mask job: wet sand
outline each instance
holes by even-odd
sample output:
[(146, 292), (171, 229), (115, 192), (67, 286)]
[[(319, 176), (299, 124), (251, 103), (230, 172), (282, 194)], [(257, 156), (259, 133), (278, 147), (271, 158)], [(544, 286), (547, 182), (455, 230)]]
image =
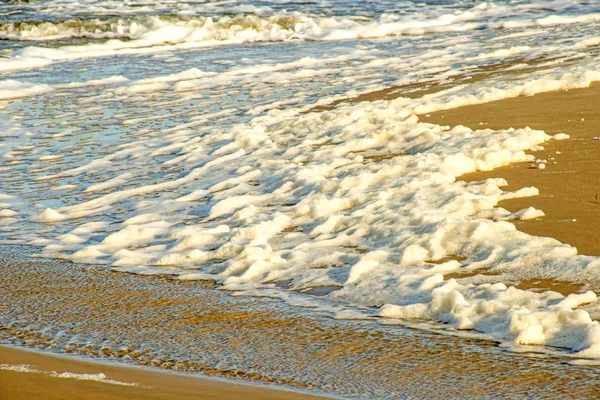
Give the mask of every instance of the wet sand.
[(544, 93), (526, 97), (519, 97), (477, 105), (461, 107), (419, 116), (421, 121), (451, 126), (462, 125), (475, 129), (500, 129), (528, 127), (543, 130), (549, 134), (565, 133), (571, 136), (568, 140), (546, 142), (543, 150), (532, 153), (537, 159), (547, 160), (546, 168), (542, 170), (535, 168), (529, 163), (517, 163), (488, 172), (479, 172), (462, 176), (461, 180), (472, 181), (500, 177), (505, 178), (509, 185), (503, 189), (511, 191), (524, 187), (533, 186), (539, 189), (540, 196), (501, 201), (498, 205), (512, 212), (531, 206), (541, 210), (547, 215), (537, 219), (514, 222), (518, 229), (532, 235), (553, 237), (577, 248), (580, 254), (591, 255), (600, 255), (600, 246), (594, 233), (600, 225), (600, 139), (600, 114), (597, 109), (600, 102), (600, 84), (593, 84), (590, 88)]
[[(166, 277), (129, 275), (57, 260), (27, 259), (26, 255), (35, 249), (4, 246), (0, 255), (3, 283), (0, 287), (0, 343), (155, 368), (161, 370), (193, 373), (237, 381), (258, 383), (347, 397), (376, 398), (470, 398), (474, 397), (525, 398), (567, 398), (574, 392), (581, 398), (598, 398), (597, 369), (592, 367), (567, 365), (571, 359), (565, 356), (540, 354), (541, 348), (526, 347), (512, 353), (491, 341), (457, 332), (458, 337), (432, 330), (403, 325), (401, 321), (355, 320), (336, 320), (325, 312), (304, 309), (273, 298), (235, 296), (207, 282), (183, 282)], [(103, 369), (94, 364), (64, 362), (53, 357), (25, 358), (38, 356), (4, 349), (0, 351), (0, 364), (29, 364), (45, 371), (103, 373), (110, 379), (153, 387), (157, 397), (147, 397), (143, 388), (58, 378), (39, 373), (0, 371), (0, 395), (10, 399), (53, 399), (72, 389), (67, 398), (93, 399), (99, 391), (103, 399), (156, 398), (232, 398), (240, 391), (255, 389), (220, 382), (201, 392), (204, 382), (171, 374), (147, 374), (146, 370)], [(267, 397), (257, 390), (257, 398), (278, 398), (282, 393), (269, 391)], [(302, 398), (291, 394), (286, 392), (284, 398)]]
[[(23, 372), (0, 368), (0, 399), (15, 400), (59, 400), (63, 399), (108, 400), (144, 399), (151, 400), (159, 400), (176, 399), (180, 400), (203, 399), (264, 399), (315, 400), (323, 397), (294, 392), (203, 378), (170, 373), (152, 371), (148, 369), (118, 366), (61, 356), (52, 355), (0, 346), (0, 364), (17, 366), (26, 365), (35, 372)], [(91, 374), (104, 374), (112, 383), (80, 379), (51, 376), (56, 373)]]

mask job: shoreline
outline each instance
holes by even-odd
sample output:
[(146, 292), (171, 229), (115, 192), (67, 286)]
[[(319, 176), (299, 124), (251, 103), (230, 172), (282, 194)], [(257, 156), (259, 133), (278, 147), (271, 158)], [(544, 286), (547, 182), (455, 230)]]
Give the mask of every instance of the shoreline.
[[(286, 388), (317, 389), (337, 395), (363, 393), (343, 385), (360, 385), (363, 376), (373, 380), (373, 387), (390, 396), (431, 396), (442, 391), (448, 398), (472, 395), (506, 395), (509, 390), (526, 395), (568, 394), (580, 389), (583, 397), (594, 398), (597, 394), (593, 388), (583, 388), (572, 379), (582, 373), (582, 383), (593, 379), (595, 368), (553, 364), (565, 364), (570, 359), (547, 354), (540, 357), (534, 348), (529, 352), (535, 356), (508, 354), (498, 349), (496, 344), (473, 338), (440, 337), (430, 333), (415, 333), (403, 327), (397, 332), (381, 329), (376, 322), (367, 327), (342, 321), (324, 322), (296, 311), (285, 315), (272, 298), (269, 308), (255, 299), (244, 299), (248, 303), (239, 309), (238, 297), (220, 293), (208, 282), (181, 282), (162, 277), (136, 276), (53, 260), (27, 260), (26, 250), (9, 262), (10, 249), (0, 259), (5, 268), (5, 310), (24, 301), (30, 317), (26, 325), (0, 329), (2, 343), (50, 349), (75, 355), (57, 355), (0, 345), (0, 364), (29, 365), (38, 372), (23, 372), (0, 369), (0, 381), (10, 383), (0, 386), (0, 395), (13, 399), (59, 399), (66, 392), (72, 398), (120, 400), (139, 398), (156, 399), (231, 398), (235, 396), (251, 399), (306, 399), (327, 397)], [(594, 204), (594, 171), (600, 171), (600, 162), (593, 156), (599, 152), (600, 116), (595, 115), (594, 100), (600, 98), (600, 84), (588, 88), (546, 93), (457, 108), (419, 116), (420, 120), (449, 126), (464, 125), (474, 129), (504, 129), (528, 126), (545, 130), (547, 134), (566, 133), (572, 136), (569, 140), (546, 142), (545, 149), (533, 153), (536, 157), (552, 160), (543, 171), (524, 163), (461, 176), (460, 180), (473, 181), (501, 177), (508, 181), (507, 191), (533, 186), (540, 188), (540, 196), (504, 201), (497, 205), (513, 212), (532, 206), (546, 212), (546, 217), (514, 222), (518, 229), (537, 236), (550, 236), (577, 247), (582, 254), (598, 255), (592, 235), (584, 235), (600, 223), (600, 204)], [(125, 328), (108, 346), (95, 338), (111, 334), (114, 328), (105, 324), (107, 320), (136, 331), (128, 314), (144, 310), (143, 329), (156, 326), (180, 335), (175, 343), (197, 337), (210, 343), (176, 355), (169, 353), (169, 334), (159, 338), (150, 353), (124, 361), (121, 340), (129, 334)], [(47, 337), (47, 327), (41, 326), (29, 332), (28, 324), (35, 324), (38, 317), (52, 315), (54, 309), (67, 312), (49, 323), (51, 327), (72, 326), (84, 320), (86, 325), (69, 333), (71, 340)], [(524, 289), (557, 291), (565, 295), (591, 289), (583, 285), (541, 279), (534, 282), (508, 282)], [(127, 386), (91, 380), (61, 379), (51, 373), (105, 374), (107, 380), (139, 385)], [(347, 375), (335, 376), (336, 384), (323, 371), (348, 368)], [(136, 345), (145, 342), (141, 336), (132, 340), (124, 355), (137, 353)], [(83, 359), (82, 357), (106, 357), (117, 365)], [(403, 375), (403, 382), (382, 386), (382, 382)], [(320, 365), (310, 376), (302, 375), (314, 362)], [(223, 367), (221, 357), (234, 359), (233, 366)], [(170, 373), (181, 366), (193, 374)], [(195, 356), (209, 349), (211, 353), (209, 359)], [(82, 332), (95, 334), (75, 340)], [(128, 362), (157, 368), (138, 368)], [(209, 341), (211, 335), (219, 336), (219, 340)], [(283, 350), (287, 361), (279, 361)], [(498, 383), (494, 392), (485, 392)], [(471, 376), (463, 376), (466, 367)], [(250, 383), (237, 382), (237, 377)]]
[(267, 399), (314, 400), (332, 398), (279, 387), (269, 387), (223, 379), (198, 376), (167, 371), (158, 371), (143, 367), (120, 364), (62, 354), (55, 354), (32, 349), (19, 348), (0, 345), (0, 398), (15, 400), (82, 398), (91, 400), (142, 399), (154, 400), (175, 398), (183, 400), (203, 398), (224, 399), (236, 398), (253, 399)]
[[(440, 333), (434, 328), (405, 325), (402, 321), (340, 320), (324, 313), (308, 311), (275, 299), (233, 295), (200, 282), (183, 282), (163, 277), (124, 274), (67, 263), (59, 260), (24, 259), (30, 248), (11, 254), (11, 246), (4, 246), (0, 255), (5, 285), (0, 288), (0, 310), (14, 310), (0, 314), (0, 343), (125, 364), (127, 375), (112, 375), (93, 364), (90, 370), (60, 369), (53, 364), (46, 368), (49, 372), (106, 373), (106, 379), (147, 385), (129, 369), (130, 364), (155, 368), (166, 389), (175, 385), (181, 375), (165, 373), (170, 370), (226, 379), (216, 390), (236, 390), (236, 380), (304, 391), (317, 391), (317, 395), (368, 398), (460, 398), (475, 396), (517, 397), (563, 395), (576, 391), (589, 398), (596, 397), (595, 387), (581, 383), (595, 379), (596, 369), (584, 366), (569, 365), (570, 357), (535, 347), (525, 347), (509, 351), (481, 335)], [(10, 381), (11, 399), (49, 399), (65, 390), (84, 390), (83, 400), (96, 400), (81, 385), (92, 388), (109, 388), (115, 397), (102, 399), (125, 400), (150, 397), (125, 397), (141, 388), (70, 379), (58, 379), (50, 374), (2, 371), (2, 381)], [(0, 364), (33, 364), (18, 350), (12, 361), (3, 357), (8, 351), (0, 346)], [(64, 390), (55, 385), (76, 385)], [(184, 375), (184, 381), (195, 377)], [(282, 392), (269, 392), (275, 397)]]
[(184, 2), (94, 0), (54, 2), (8, 0), (0, 5), (0, 71), (0, 234), (0, 400), (132, 400), (505, 399), (600, 399), (600, 246), (594, 234), (600, 222), (600, 1), (509, 1), (303, 2), (276, 1)]
[(420, 121), (453, 127), (459, 125), (466, 126), (474, 130), (487, 128), (494, 129), (522, 128), (528, 126), (533, 129), (543, 130), (550, 135), (565, 133), (571, 136), (568, 140), (551, 140), (543, 144), (544, 149), (530, 153), (537, 159), (546, 160), (546, 169), (538, 169), (530, 163), (516, 163), (489, 171), (480, 171), (461, 176), (457, 180), (476, 181), (492, 178), (505, 178), (509, 184), (503, 190), (512, 191), (534, 185), (541, 193), (537, 196), (500, 201), (499, 206), (513, 212), (532, 206), (543, 211), (546, 215), (540, 218), (514, 222), (518, 229), (531, 235), (552, 237), (577, 248), (580, 255), (600, 256), (600, 247), (591, 233), (600, 225), (600, 184), (597, 177), (600, 166), (600, 139), (600, 116), (595, 105), (600, 101), (600, 83), (595, 83), (586, 88), (540, 93), (532, 96), (511, 98), (487, 103), (460, 107), (419, 116)]

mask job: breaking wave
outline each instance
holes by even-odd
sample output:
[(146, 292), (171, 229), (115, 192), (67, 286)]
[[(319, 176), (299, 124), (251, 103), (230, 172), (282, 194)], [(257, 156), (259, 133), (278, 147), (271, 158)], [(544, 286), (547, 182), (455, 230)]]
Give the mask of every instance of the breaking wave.
[(88, 19), (80, 18), (45, 21), (15, 21), (0, 23), (0, 40), (37, 41), (60, 40), (73, 38), (108, 39), (140, 39), (159, 36), (164, 38), (164, 42), (226, 40), (263, 41), (273, 41), (297, 39), (328, 40), (361, 39), (446, 32), (458, 32), (485, 29), (506, 29), (600, 21), (600, 13), (565, 15), (560, 16), (534, 13), (525, 19), (524, 14), (512, 13), (507, 7), (489, 3), (458, 11), (439, 9), (424, 15), (419, 19), (415, 19), (414, 15), (382, 14), (377, 18), (358, 16), (336, 17), (307, 14), (299, 11), (275, 13), (271, 15), (252, 14), (198, 16), (152, 15), (108, 17)]

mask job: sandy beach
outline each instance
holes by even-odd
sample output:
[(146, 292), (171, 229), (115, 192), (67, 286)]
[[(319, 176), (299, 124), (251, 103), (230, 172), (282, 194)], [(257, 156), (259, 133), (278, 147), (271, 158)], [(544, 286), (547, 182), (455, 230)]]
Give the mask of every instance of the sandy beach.
[[(0, 398), (10, 400), (76, 400), (106, 400), (147, 399), (151, 400), (176, 399), (190, 400), (195, 399), (278, 399), (305, 400), (325, 398), (281, 389), (260, 387), (220, 380), (170, 373), (153, 371), (146, 369), (130, 367), (122, 367), (112, 364), (86, 361), (72, 357), (52, 355), (0, 346)], [(10, 366), (25, 366), (30, 372), (9, 369)], [(97, 374), (102, 374), (99, 380)]]
[[(184, 282), (153, 276), (146, 277), (75, 266), (60, 261), (26, 257), (32, 248), (4, 246), (1, 259), (4, 286), (0, 287), (0, 309), (13, 310), (14, 317), (1, 321), (0, 340), (4, 343), (70, 355), (151, 367), (157, 370), (179, 371), (226, 379), (218, 381), (87, 361), (0, 347), (0, 387), (9, 399), (80, 399), (185, 398), (312, 398), (308, 395), (235, 384), (236, 380), (309, 391), (329, 392), (346, 397), (358, 396), (366, 397), (459, 398), (471, 396), (557, 396), (577, 392), (580, 398), (594, 398), (598, 394), (596, 386), (585, 384), (595, 379), (594, 367), (569, 365), (569, 359), (553, 354), (541, 355), (536, 347), (523, 348), (517, 352), (507, 352), (495, 342), (467, 335), (455, 336), (407, 325), (401, 321), (381, 325), (375, 320), (367, 321), (337, 320), (326, 314), (310, 313), (273, 299), (231, 295), (208, 282)], [(139, 386), (127, 386), (92, 381), (58, 378), (51, 374), (64, 372), (93, 374), (104, 373), (107, 379)], [(24, 365), (39, 372), (20, 372), (5, 369)]]
[[(62, 276), (52, 269), (65, 268), (61, 262), (33, 259), (19, 262), (4, 260), (4, 281), (2, 297), (8, 301), (3, 307), (24, 303), (30, 315), (48, 316), (59, 310), (70, 310), (53, 322), (73, 326), (88, 318), (85, 328), (90, 333), (107, 321), (114, 323), (117, 334), (123, 323), (140, 332), (155, 323), (180, 335), (193, 326), (196, 339), (222, 334), (226, 344), (238, 341), (228, 331), (243, 332), (253, 346), (265, 339), (265, 329), (273, 329), (279, 345), (258, 356), (277, 363), (282, 345), (290, 350), (288, 362), (294, 359), (300, 369), (326, 354), (334, 369), (354, 363), (352, 374), (357, 377), (386, 372), (382, 376), (403, 376), (406, 381), (398, 393), (427, 397), (453, 379), (456, 384), (445, 389), (442, 397), (451, 398), (469, 393), (490, 394), (490, 385), (497, 385), (499, 396), (509, 390), (513, 393), (564, 394), (577, 390), (584, 399), (599, 395), (593, 386), (582, 388), (577, 382), (577, 375), (596, 374), (588, 367), (554, 368), (552, 358), (537, 360), (528, 356), (493, 354), (495, 343), (442, 336), (410, 337), (362, 331), (347, 326), (324, 326), (308, 318), (299, 316), (286, 323), (250, 301), (248, 309), (261, 309), (256, 313), (227, 311), (212, 282), (188, 283), (155, 277), (139, 277), (93, 268), (77, 268)], [(518, 229), (534, 235), (554, 237), (577, 248), (581, 254), (600, 255), (593, 236), (588, 234), (600, 221), (596, 194), (600, 189), (597, 185), (598, 157), (600, 119), (594, 107), (600, 95), (600, 84), (589, 88), (547, 93), (458, 108), (419, 116), (420, 120), (448, 126), (464, 125), (473, 129), (523, 127), (545, 130), (549, 134), (568, 133), (571, 139), (545, 143), (544, 149), (533, 153), (536, 158), (545, 159), (547, 167), (542, 171), (528, 163), (515, 164), (488, 172), (479, 172), (462, 176), (460, 180), (475, 181), (497, 177), (507, 178), (509, 191), (532, 185), (540, 189), (540, 196), (503, 201), (499, 205), (513, 212), (531, 205), (544, 211), (546, 217), (514, 222)], [(222, 399), (237, 398), (260, 399), (319, 399), (316, 395), (235, 383), (232, 378), (306, 390), (323, 388), (326, 381), (343, 377), (322, 375), (322, 382), (299, 381), (244, 369), (221, 369), (213, 365), (188, 363), (190, 371), (228, 379), (219, 380), (117, 365), (18, 349), (0, 346), (0, 397), (10, 399), (172, 399)], [(100, 358), (118, 359), (131, 350), (119, 352), (116, 348), (87, 346), (84, 339), (52, 343), (41, 331), (17, 325), (2, 332), (9, 343)], [(565, 295), (581, 292), (582, 285), (550, 280), (514, 283), (520, 288), (539, 290), (556, 290)], [(182, 363), (168, 357), (159, 359), (150, 354), (126, 359), (130, 363), (176, 370), (184, 367)], [(201, 288), (205, 292), (194, 292), (195, 300), (183, 298), (178, 290), (161, 297), (162, 289), (171, 285)], [(149, 307), (155, 311), (140, 320), (120, 321), (120, 314)], [(65, 372), (76, 374), (104, 374), (103, 381), (56, 377)], [(30, 249), (17, 247), (15, 260), (26, 260)], [(136, 281), (158, 286), (131, 290), (127, 286)], [(312, 341), (319, 341), (329, 350), (311, 353)], [(213, 361), (232, 350), (216, 346)], [(423, 387), (420, 376), (426, 376), (434, 382), (428, 390)], [(474, 274), (449, 275), (445, 278), (468, 279)], [(248, 342), (234, 343), (234, 352), (241, 351)], [(350, 361), (350, 356), (364, 352), (365, 359)], [(193, 308), (202, 303), (203, 315), (194, 315)], [(457, 380), (467, 365), (471, 375)], [(392, 385), (382, 390), (388, 394), (400, 388)], [(110, 304), (103, 306), (104, 298), (112, 298)], [(477, 355), (482, 347), (491, 353)], [(26, 365), (30, 372), (15, 370)], [(175, 319), (165, 319), (161, 316), (178, 315)], [(461, 363), (454, 362), (460, 354)], [(74, 330), (75, 337), (83, 333)]]
[(249, 399), (359, 398), (363, 399), (552, 398), (600, 398), (600, 247), (594, 234), (600, 224), (600, 1), (523, 0), (289, 1), (40, 0), (0, 2), (0, 400)]
[(600, 248), (593, 233), (600, 224), (600, 159), (598, 155), (600, 151), (600, 115), (597, 110), (597, 105), (600, 100), (600, 84), (592, 84), (589, 88), (543, 93), (532, 96), (514, 98), (477, 105), (461, 107), (419, 116), (421, 121), (450, 126), (463, 125), (475, 129), (500, 129), (529, 127), (542, 130), (548, 134), (567, 133), (571, 139), (559, 141), (550, 141), (544, 144), (544, 150), (531, 153), (538, 159), (546, 160), (546, 168), (541, 170), (531, 163), (517, 163), (488, 172), (479, 172), (462, 176), (460, 180), (473, 181), (496, 177), (506, 178), (508, 185), (505, 190), (515, 190), (532, 185), (540, 190), (539, 196), (503, 201), (498, 205), (513, 212), (531, 206), (542, 210), (547, 216), (515, 223), (520, 230), (536, 236), (549, 236), (576, 247), (581, 255), (600, 255)]

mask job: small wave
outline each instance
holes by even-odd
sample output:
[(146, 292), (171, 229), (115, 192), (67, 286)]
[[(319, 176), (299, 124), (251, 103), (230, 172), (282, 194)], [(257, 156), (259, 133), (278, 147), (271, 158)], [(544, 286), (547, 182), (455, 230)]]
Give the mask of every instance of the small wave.
[(72, 38), (117, 39), (138, 39), (150, 32), (160, 30), (167, 27), (187, 29), (190, 33), (195, 32), (194, 38), (198, 38), (199, 31), (203, 31), (202, 38), (224, 40), (243, 31), (257, 32), (267, 32), (278, 30), (294, 32), (297, 28), (297, 24), (307, 23), (312, 19), (299, 13), (293, 13), (264, 17), (253, 15), (183, 18), (175, 16), (148, 16), (128, 18), (88, 19), (71, 19), (59, 21), (21, 21), (0, 23), (0, 39), (22, 41), (37, 41), (60, 40)]
[(175, 15), (129, 16), (98, 18), (86, 20), (74, 19), (60, 21), (30, 22), (7, 22), (0, 25), (0, 39), (11, 40), (19, 42), (34, 41), (68, 40), (82, 38), (106, 41), (102, 43), (71, 44), (67, 46), (28, 46), (9, 53), (7, 60), (0, 61), (0, 71), (8, 71), (44, 67), (59, 61), (84, 58), (134, 54), (146, 54), (170, 50), (198, 48), (230, 44), (300, 40), (327, 41), (373, 39), (395, 36), (405, 36), (493, 29), (505, 29), (588, 22), (600, 20), (600, 12), (581, 16), (556, 16), (549, 20), (544, 13), (526, 18), (521, 14), (513, 14), (504, 6), (481, 4), (461, 11), (437, 10), (421, 16), (409, 15), (383, 14), (373, 18), (315, 16), (296, 11), (275, 13), (269, 16), (253, 14), (183, 17)]
[(137, 26), (136, 22), (128, 22), (121, 19), (105, 21), (98, 19), (88, 20), (71, 19), (63, 21), (26, 21), (8, 22), (0, 23), (0, 39), (9, 40), (34, 41), (55, 40), (73, 38), (127, 38), (134, 34)]
[[(237, 15), (216, 14), (211, 16), (151, 15), (108, 17), (43, 21), (18, 21), (0, 23), (0, 39), (20, 41), (43, 41), (76, 38), (107, 39), (141, 39), (149, 37), (163, 37), (165, 42), (188, 42), (218, 40), (275, 41), (294, 39), (323, 40), (336, 40), (378, 38), (392, 36), (407, 36), (446, 32), (459, 32), (483, 29), (505, 29), (591, 22), (600, 20), (600, 12), (580, 15), (548, 15), (543, 13), (531, 15), (513, 12), (507, 7), (490, 3), (479, 5), (459, 11), (436, 9), (420, 15), (381, 14), (376, 18), (353, 16), (339, 17), (315, 15), (298, 11), (276, 13), (269, 15), (250, 13), (241, 13)], [(175, 38), (164, 34), (166, 30), (181, 32)]]

